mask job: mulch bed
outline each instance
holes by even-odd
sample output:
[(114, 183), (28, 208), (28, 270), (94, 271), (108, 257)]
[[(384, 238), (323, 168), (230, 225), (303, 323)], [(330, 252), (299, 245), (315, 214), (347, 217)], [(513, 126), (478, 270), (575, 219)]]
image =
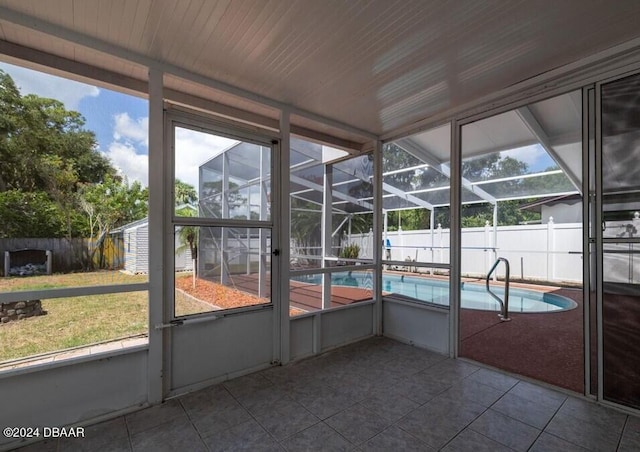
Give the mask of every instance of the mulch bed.
[[(262, 304), (267, 304), (271, 302), (269, 298), (261, 298), (255, 295), (217, 283), (199, 278), (196, 278), (196, 283), (194, 289), (192, 275), (186, 275), (188, 276), (176, 277), (175, 284), (176, 288), (201, 301), (223, 309), (229, 309)], [(292, 307), (290, 310), (290, 315), (298, 315), (305, 312)]]

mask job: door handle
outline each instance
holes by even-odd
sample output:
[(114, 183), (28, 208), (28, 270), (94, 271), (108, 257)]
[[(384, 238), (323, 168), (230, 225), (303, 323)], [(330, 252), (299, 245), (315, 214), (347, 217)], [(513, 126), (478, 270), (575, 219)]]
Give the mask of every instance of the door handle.
[(279, 249), (274, 249), (272, 252), (273, 255), (275, 256), (279, 256), (280, 252)]

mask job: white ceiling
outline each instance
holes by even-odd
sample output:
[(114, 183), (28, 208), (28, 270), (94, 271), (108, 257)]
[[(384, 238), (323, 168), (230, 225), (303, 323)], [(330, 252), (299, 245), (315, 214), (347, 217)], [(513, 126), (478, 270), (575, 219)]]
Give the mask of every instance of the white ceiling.
[[(389, 0), (358, 1), (286, 0), (0, 0), (0, 39), (142, 80), (147, 78), (145, 63), (151, 60), (213, 79), (267, 98), (380, 135), (475, 100), (509, 86), (640, 36), (640, 4), (637, 0), (491, 1)], [(171, 88), (276, 118), (278, 109), (266, 108), (220, 91), (168, 78)]]

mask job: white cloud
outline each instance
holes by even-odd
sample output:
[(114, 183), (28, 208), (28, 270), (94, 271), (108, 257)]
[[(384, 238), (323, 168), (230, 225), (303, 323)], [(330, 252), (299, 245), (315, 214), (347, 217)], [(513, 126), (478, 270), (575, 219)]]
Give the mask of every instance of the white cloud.
[(199, 168), (202, 164), (237, 142), (237, 141), (209, 134), (186, 129), (178, 128), (176, 131), (176, 137), (175, 176), (182, 181), (192, 185), (197, 189), (198, 185)]
[(148, 155), (136, 153), (135, 147), (127, 143), (113, 142), (104, 154), (107, 157), (123, 176), (127, 176), (129, 182), (138, 181), (144, 186), (148, 186)]
[(70, 110), (78, 110), (80, 101), (86, 97), (96, 97), (101, 93), (97, 87), (32, 70), (0, 62), (0, 68), (6, 72), (11, 76), (22, 95), (33, 94), (43, 97), (56, 99), (64, 103), (65, 107)]
[[(114, 127), (114, 135), (115, 141), (103, 153), (122, 174), (127, 176), (130, 182), (137, 180), (147, 187), (148, 183), (148, 157), (147, 152), (141, 153), (137, 148), (136, 143), (140, 146), (147, 141), (145, 129), (144, 138), (141, 131), (148, 122), (147, 118), (140, 118), (134, 121), (125, 112), (116, 116), (116, 123)], [(199, 167), (205, 162), (237, 142), (233, 140), (216, 136), (211, 134), (179, 128), (176, 131), (176, 157), (175, 172), (176, 178), (197, 188), (198, 187)]]
[(113, 136), (116, 141), (121, 141), (130, 142), (137, 145), (148, 147), (148, 117), (142, 117), (135, 120), (132, 119), (127, 112), (117, 114), (113, 116), (115, 122)]

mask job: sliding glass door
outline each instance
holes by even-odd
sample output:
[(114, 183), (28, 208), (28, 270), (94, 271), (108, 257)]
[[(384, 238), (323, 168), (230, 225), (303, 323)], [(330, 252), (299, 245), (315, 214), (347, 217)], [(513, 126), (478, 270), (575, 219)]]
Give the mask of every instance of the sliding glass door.
[(597, 140), (596, 165), (596, 194), (598, 218), (601, 228), (597, 229), (596, 251), (599, 264), (597, 278), (599, 326), (601, 331), (601, 398), (640, 410), (640, 144), (640, 74), (631, 76), (598, 85), (597, 90), (600, 95), (600, 134)]

